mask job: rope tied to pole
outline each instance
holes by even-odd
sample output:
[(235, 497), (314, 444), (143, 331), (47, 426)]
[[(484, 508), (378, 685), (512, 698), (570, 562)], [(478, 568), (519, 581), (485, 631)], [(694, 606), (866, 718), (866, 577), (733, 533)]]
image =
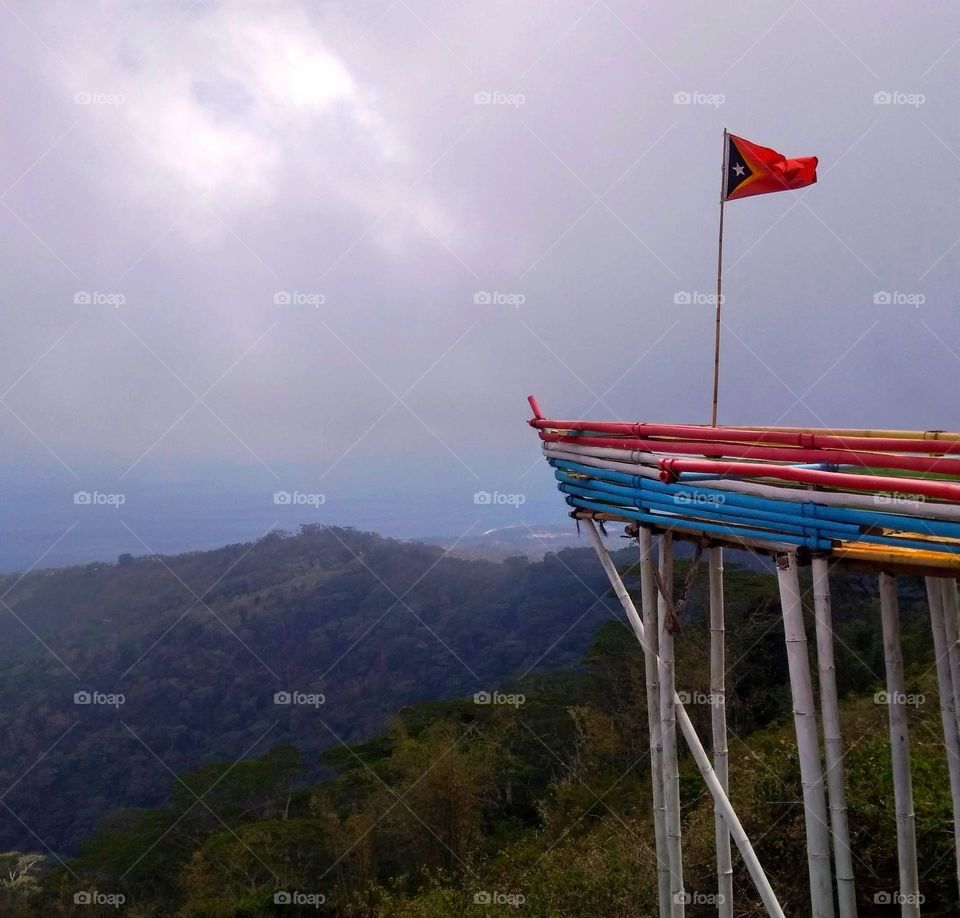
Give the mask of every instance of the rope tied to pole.
[(659, 570), (654, 566), (653, 573), (657, 588), (666, 603), (667, 611), (666, 628), (672, 636), (682, 631), (681, 616), (686, 607), (692, 586), (696, 576), (702, 556), (703, 546), (699, 541), (695, 549), (694, 555), (685, 579), (679, 600), (675, 602), (671, 599), (668, 588)]

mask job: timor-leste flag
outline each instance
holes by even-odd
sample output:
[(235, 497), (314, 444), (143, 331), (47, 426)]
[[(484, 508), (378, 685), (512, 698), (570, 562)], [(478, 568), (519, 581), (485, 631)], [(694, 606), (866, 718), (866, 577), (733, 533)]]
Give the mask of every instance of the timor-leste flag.
[(817, 181), (816, 169), (818, 164), (818, 157), (804, 157), (788, 159), (776, 151), (756, 144), (734, 135), (727, 134), (726, 171), (724, 178), (724, 200), (728, 201), (755, 195), (802, 188)]

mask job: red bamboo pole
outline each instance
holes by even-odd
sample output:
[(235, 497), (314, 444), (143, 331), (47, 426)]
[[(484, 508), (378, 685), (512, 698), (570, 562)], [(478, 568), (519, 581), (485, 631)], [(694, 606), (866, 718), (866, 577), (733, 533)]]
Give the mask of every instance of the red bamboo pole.
[(960, 476), (960, 459), (905, 456), (857, 451), (774, 447), (744, 444), (723, 444), (712, 442), (663, 441), (624, 437), (618, 438), (571, 436), (540, 431), (540, 438), (546, 442), (574, 443), (582, 446), (653, 452), (666, 452), (700, 456), (709, 456), (800, 463), (823, 463), (860, 466), (864, 468), (885, 468), (924, 473), (934, 472)]
[(891, 437), (843, 436), (821, 433), (691, 425), (594, 421), (586, 420), (556, 420), (537, 417), (528, 423), (536, 429), (573, 430), (588, 430), (592, 432), (647, 438), (657, 437), (727, 442), (749, 442), (811, 449), (830, 448), (849, 450), (869, 450), (899, 453), (921, 453), (927, 455), (960, 454), (960, 441)]

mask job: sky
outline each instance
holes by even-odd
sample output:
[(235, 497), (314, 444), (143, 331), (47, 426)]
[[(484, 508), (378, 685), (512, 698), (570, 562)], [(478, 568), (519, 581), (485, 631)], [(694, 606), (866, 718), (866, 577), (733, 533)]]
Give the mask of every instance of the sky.
[(4, 444), (0, 491), (0, 570), (217, 546), (306, 522), (349, 524), (398, 536), (471, 536), (496, 526), (563, 522), (565, 512), (527, 420), (526, 395), (536, 393), (547, 416), (709, 422), (719, 185), (723, 128), (791, 156), (819, 155), (819, 182), (801, 191), (731, 201), (726, 210), (720, 422), (958, 429), (960, 192), (960, 9), (954, 3), (830, 2), (644, 3), (608, 0), (281, 2), (0, 2), (0, 261), (0, 433)]

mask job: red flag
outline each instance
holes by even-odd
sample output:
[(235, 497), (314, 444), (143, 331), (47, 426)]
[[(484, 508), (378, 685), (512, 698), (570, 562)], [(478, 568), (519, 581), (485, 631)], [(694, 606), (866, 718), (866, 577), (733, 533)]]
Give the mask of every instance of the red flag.
[(818, 157), (804, 157), (788, 159), (775, 150), (760, 146), (737, 136), (728, 133), (727, 141), (726, 173), (724, 179), (724, 200), (733, 200), (755, 195), (802, 188), (817, 181), (816, 169), (818, 164)]

